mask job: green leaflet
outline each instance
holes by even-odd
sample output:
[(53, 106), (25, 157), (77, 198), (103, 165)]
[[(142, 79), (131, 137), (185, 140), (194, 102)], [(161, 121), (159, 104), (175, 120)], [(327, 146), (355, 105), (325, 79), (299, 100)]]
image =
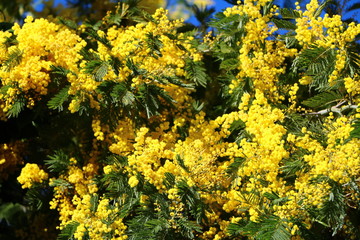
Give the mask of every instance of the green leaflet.
[(4, 62), (4, 64), (6, 67), (6, 71), (10, 71), (11, 69), (19, 64), (20, 64), (21, 60), (22, 60), (22, 56), (23, 52), (18, 48), (14, 48), (9, 54)]
[(335, 103), (341, 101), (339, 100), (343, 99), (342, 95), (334, 91), (330, 91), (328, 92), (323, 92), (316, 95), (304, 101), (302, 101), (302, 104), (312, 108), (323, 108), (327, 107), (331, 105), (336, 105)]
[(47, 106), (51, 109), (56, 110), (56, 108), (59, 112), (63, 110), (63, 106), (64, 102), (68, 100), (69, 96), (68, 92), (70, 87), (71, 86), (67, 86), (65, 87), (59, 91), (59, 93), (54, 96), (47, 104)]
[(8, 110), (6, 114), (8, 118), (17, 117), (20, 113), (25, 107), (26, 105), (26, 101), (25, 97), (20, 97), (15, 100), (15, 101), (11, 106), (9, 110)]
[(91, 75), (93, 75), (94, 79), (98, 82), (102, 81), (104, 76), (107, 74), (109, 66), (109, 63), (105, 61), (97, 60), (93, 60), (88, 62), (87, 61), (85, 68), (85, 72)]
[(297, 27), (293, 22), (281, 19), (279, 19), (273, 18), (272, 20), (278, 28), (283, 29), (291, 30), (295, 30)]
[(185, 69), (187, 73), (187, 78), (193, 82), (198, 86), (206, 87), (208, 81), (208, 77), (206, 73), (206, 69), (204, 67), (203, 62), (196, 62), (188, 59), (186, 62)]
[(290, 230), (285, 219), (281, 219), (274, 215), (264, 215), (256, 222), (251, 222), (245, 223), (247, 222), (231, 223), (228, 227), (228, 233), (234, 237), (239, 236), (243, 236), (245, 235), (250, 236), (257, 240), (289, 240), (291, 237)]
[(350, 139), (352, 138), (356, 138), (360, 139), (360, 119), (356, 119), (352, 125), (353, 129), (354, 128), (350, 133)]
[(75, 232), (77, 228), (80, 224), (77, 222), (71, 222), (64, 227), (61, 232), (58, 236), (57, 240), (67, 240), (72, 239), (72, 237)]
[(301, 17), (300, 13), (296, 10), (287, 8), (281, 8), (280, 11), (280, 13), (283, 19), (295, 19)]
[(76, 30), (78, 26), (77, 23), (69, 19), (65, 19), (61, 17), (58, 18), (59, 22), (60, 23), (73, 30)]
[(61, 150), (57, 151), (54, 151), (56, 152), (52, 155), (47, 156), (48, 160), (45, 160), (45, 164), (48, 165), (48, 170), (49, 168), (50, 172), (55, 172), (60, 173), (66, 170), (67, 170), (68, 167), (70, 163), (70, 158)]

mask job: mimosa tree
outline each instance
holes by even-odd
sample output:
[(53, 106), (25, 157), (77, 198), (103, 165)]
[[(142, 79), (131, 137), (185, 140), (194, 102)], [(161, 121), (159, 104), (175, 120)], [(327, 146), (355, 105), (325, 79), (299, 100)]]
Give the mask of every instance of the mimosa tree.
[(125, 1), (119, 4), (99, 22), (79, 24), (69, 19), (49, 19), (26, 17), (24, 24), (4, 24), (0, 36), (0, 100), (2, 127), (0, 151), (1, 191), (0, 223), (2, 238), (13, 236), (20, 239), (300, 239), (359, 238), (360, 117), (359, 112), (360, 91), (359, 68), (360, 61), (357, 40), (360, 30), (360, 24), (342, 22), (341, 16), (324, 14), (327, 2), (310, 1), (303, 10), (298, 4), (296, 9), (280, 8), (267, 0), (252, 1), (246, 0), (217, 14), (208, 24), (212, 31), (189, 31), (182, 20), (169, 20), (166, 9), (158, 9), (151, 15)]

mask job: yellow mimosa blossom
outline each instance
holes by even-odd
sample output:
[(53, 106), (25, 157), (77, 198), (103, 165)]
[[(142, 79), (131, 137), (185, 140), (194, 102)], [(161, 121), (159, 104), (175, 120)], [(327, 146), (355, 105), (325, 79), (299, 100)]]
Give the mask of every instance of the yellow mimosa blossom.
[(40, 169), (38, 165), (37, 164), (33, 164), (27, 163), (22, 169), (20, 176), (16, 179), (22, 184), (22, 188), (29, 188), (35, 183), (41, 183), (48, 178), (48, 175), (44, 170)]

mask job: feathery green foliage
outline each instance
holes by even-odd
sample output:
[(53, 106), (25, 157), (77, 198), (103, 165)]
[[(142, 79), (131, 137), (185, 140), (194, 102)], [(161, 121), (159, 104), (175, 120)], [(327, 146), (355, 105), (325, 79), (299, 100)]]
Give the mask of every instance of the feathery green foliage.
[(70, 160), (68, 156), (61, 150), (57, 151), (55, 151), (54, 155), (50, 155), (48, 156), (48, 160), (45, 160), (45, 164), (48, 165), (48, 169), (52, 172), (60, 173), (66, 170), (70, 162)]
[(55, 110), (57, 109), (59, 112), (63, 110), (63, 104), (68, 100), (69, 96), (68, 92), (70, 87), (71, 86), (67, 86), (62, 89), (51, 99), (50, 100), (47, 105), (48, 105), (49, 108)]

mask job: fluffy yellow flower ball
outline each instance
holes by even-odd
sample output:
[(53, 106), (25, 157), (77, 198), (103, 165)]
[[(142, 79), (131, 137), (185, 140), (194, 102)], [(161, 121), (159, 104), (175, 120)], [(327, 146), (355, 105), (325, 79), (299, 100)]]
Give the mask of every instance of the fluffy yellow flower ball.
[(23, 168), (19, 177), (17, 178), (18, 182), (22, 184), (22, 188), (30, 188), (33, 184), (34, 183), (41, 183), (48, 178), (48, 175), (44, 170), (40, 169), (38, 165), (36, 164), (27, 163), (24, 168)]

